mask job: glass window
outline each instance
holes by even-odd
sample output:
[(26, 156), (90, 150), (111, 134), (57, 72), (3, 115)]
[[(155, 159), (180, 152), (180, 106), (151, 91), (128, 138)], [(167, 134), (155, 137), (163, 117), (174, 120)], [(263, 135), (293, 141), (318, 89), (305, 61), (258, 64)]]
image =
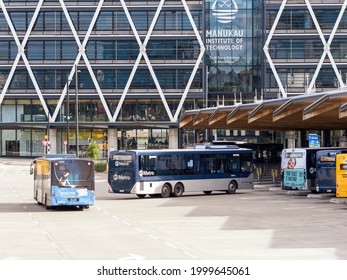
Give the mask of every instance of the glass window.
[(91, 23), (91, 21), (95, 12), (91, 12), (87, 11), (89, 12), (79, 12), (79, 19), (78, 24), (79, 30), (83, 30), (84, 31), (88, 30), (89, 27)]
[(44, 12), (41, 11), (38, 16), (35, 22), (33, 29), (35, 31), (40, 31), (44, 30)]
[(18, 53), (18, 47), (15, 41), (10, 41), (10, 59), (13, 60), (15, 59)]
[(3, 102), (1, 108), (1, 118), (2, 122), (15, 122), (17, 121), (16, 116), (16, 105), (14, 104), (9, 104), (9, 102)]
[(89, 40), (86, 47), (86, 53), (88, 58), (92, 60), (95, 59), (96, 59), (96, 41)]
[(0, 41), (0, 60), (8, 60), (10, 56), (9, 43), (8, 41)]
[(74, 26), (76, 30), (79, 30), (79, 26), (78, 15), (79, 13), (74, 11), (73, 12), (69, 12), (69, 14), (73, 23)]
[(131, 29), (130, 25), (126, 16), (124, 13), (125, 12), (117, 12), (116, 15), (116, 30), (125, 30), (127, 31)]
[(117, 44), (116, 49), (116, 59), (119, 60), (127, 60), (129, 58), (130, 42), (128, 41), (117, 41), (116, 44)]
[(11, 12), (10, 15), (10, 17), (14, 26), (16, 31), (25, 31), (27, 26), (26, 22), (27, 16), (28, 15), (24, 12)]
[(75, 41), (62, 41), (62, 59), (75, 59), (77, 55), (77, 45)]
[(0, 31), (5, 31), (7, 30), (8, 32), (9, 28), (7, 22), (3, 14), (4, 13), (0, 13)]
[(44, 59), (52, 60), (61, 59), (61, 45), (59, 41), (45, 41), (44, 44)]
[(113, 41), (97, 41), (96, 44), (97, 48), (96, 49), (96, 59), (107, 60), (107, 59), (111, 60), (114, 59), (114, 50)]
[(113, 89), (115, 86), (114, 80), (114, 75), (115, 71), (110, 69), (99, 69), (95, 71), (94, 71), (100, 87), (106, 89)]
[(176, 30), (178, 29), (178, 25), (181, 13), (178, 11), (165, 11), (165, 29), (168, 30)]
[(53, 31), (60, 30), (61, 28), (61, 13), (59, 12), (47, 12), (49, 11), (45, 12), (44, 21), (44, 30), (49, 31)]
[(27, 55), (29, 60), (42, 60), (43, 58), (43, 42), (41, 41), (30, 41), (32, 42), (28, 42), (27, 47)]
[(148, 25), (148, 16), (146, 11), (138, 11), (134, 12), (134, 11), (130, 13), (131, 15), (131, 17), (135, 25), (137, 30), (147, 30), (149, 26)]
[(159, 16), (156, 23), (154, 30), (164, 30), (165, 26), (165, 15), (163, 11)]
[(108, 12), (102, 11), (100, 13), (95, 26), (96, 26), (95, 29), (99, 31), (109, 31), (113, 30), (113, 12)]
[(127, 82), (129, 78), (131, 71), (132, 70), (126, 69), (117, 69), (115, 80), (116, 82), (116, 88), (119, 89), (124, 89)]

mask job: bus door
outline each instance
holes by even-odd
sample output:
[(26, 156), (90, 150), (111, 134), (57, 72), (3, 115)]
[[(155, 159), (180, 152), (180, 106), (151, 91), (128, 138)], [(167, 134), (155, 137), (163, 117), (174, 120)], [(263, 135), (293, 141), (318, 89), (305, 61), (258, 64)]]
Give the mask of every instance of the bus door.
[(316, 153), (316, 173), (315, 186), (316, 184), (315, 192), (323, 192), (336, 193), (336, 166), (335, 161), (336, 155), (341, 151), (327, 150), (321, 150)]
[(241, 185), (246, 185), (251, 186), (252, 189), (254, 186), (254, 176), (253, 171), (254, 167), (253, 162), (253, 156), (250, 152), (249, 154), (244, 153), (246, 154), (241, 153), (240, 158), (240, 165), (241, 169), (240, 178), (241, 176), (240, 181), (243, 184)]
[(110, 154), (109, 163), (108, 182), (112, 192), (117, 193), (130, 193), (135, 184), (136, 175), (135, 172), (135, 154), (129, 153), (116, 152)]
[(336, 197), (347, 197), (347, 154), (337, 154), (336, 157)]

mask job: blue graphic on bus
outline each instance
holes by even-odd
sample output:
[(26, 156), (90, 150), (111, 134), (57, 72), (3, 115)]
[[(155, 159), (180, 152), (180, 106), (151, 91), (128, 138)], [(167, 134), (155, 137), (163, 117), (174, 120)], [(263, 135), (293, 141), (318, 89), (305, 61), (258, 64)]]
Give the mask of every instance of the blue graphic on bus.
[(294, 186), (300, 189), (305, 187), (306, 180), (305, 175), (305, 170), (303, 169), (284, 169), (283, 179), (284, 181), (284, 185), (290, 187), (294, 187)]
[(53, 206), (62, 205), (92, 205), (96, 202), (95, 201), (94, 191), (91, 191), (86, 188), (62, 188), (58, 186), (52, 186), (52, 204)]

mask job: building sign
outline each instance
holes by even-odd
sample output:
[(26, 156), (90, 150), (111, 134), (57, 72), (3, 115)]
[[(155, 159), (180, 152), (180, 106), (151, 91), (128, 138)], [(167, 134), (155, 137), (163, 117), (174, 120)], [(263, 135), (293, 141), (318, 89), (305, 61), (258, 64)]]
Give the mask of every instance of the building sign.
[(312, 148), (316, 148), (320, 147), (319, 135), (315, 134), (309, 134), (309, 147)]
[(233, 64), (239, 60), (245, 48), (245, 39), (246, 35), (245, 26), (241, 26), (241, 20), (239, 17), (239, 7), (235, 0), (207, 0), (207, 3), (210, 3), (207, 13), (209, 17), (209, 23), (205, 31), (205, 46), (210, 58), (210, 64)]

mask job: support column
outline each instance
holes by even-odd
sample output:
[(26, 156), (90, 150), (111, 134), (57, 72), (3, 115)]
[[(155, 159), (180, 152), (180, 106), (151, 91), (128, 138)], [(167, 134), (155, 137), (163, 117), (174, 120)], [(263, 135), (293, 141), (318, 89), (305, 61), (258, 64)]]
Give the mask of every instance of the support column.
[(118, 150), (118, 130), (114, 128), (108, 128), (108, 133), (107, 131), (108, 139), (108, 152), (115, 150)]
[(57, 154), (57, 144), (58, 146), (57, 137), (57, 129), (54, 129), (50, 128), (49, 133), (49, 140), (48, 138), (49, 144), (49, 152), (47, 153), (53, 154)]
[(297, 137), (295, 131), (286, 131), (286, 136), (285, 136), (287, 141), (286, 146), (288, 148), (295, 148), (296, 146), (296, 139)]
[(169, 149), (178, 149), (179, 145), (178, 142), (179, 144), (178, 133), (178, 128), (169, 128)]

